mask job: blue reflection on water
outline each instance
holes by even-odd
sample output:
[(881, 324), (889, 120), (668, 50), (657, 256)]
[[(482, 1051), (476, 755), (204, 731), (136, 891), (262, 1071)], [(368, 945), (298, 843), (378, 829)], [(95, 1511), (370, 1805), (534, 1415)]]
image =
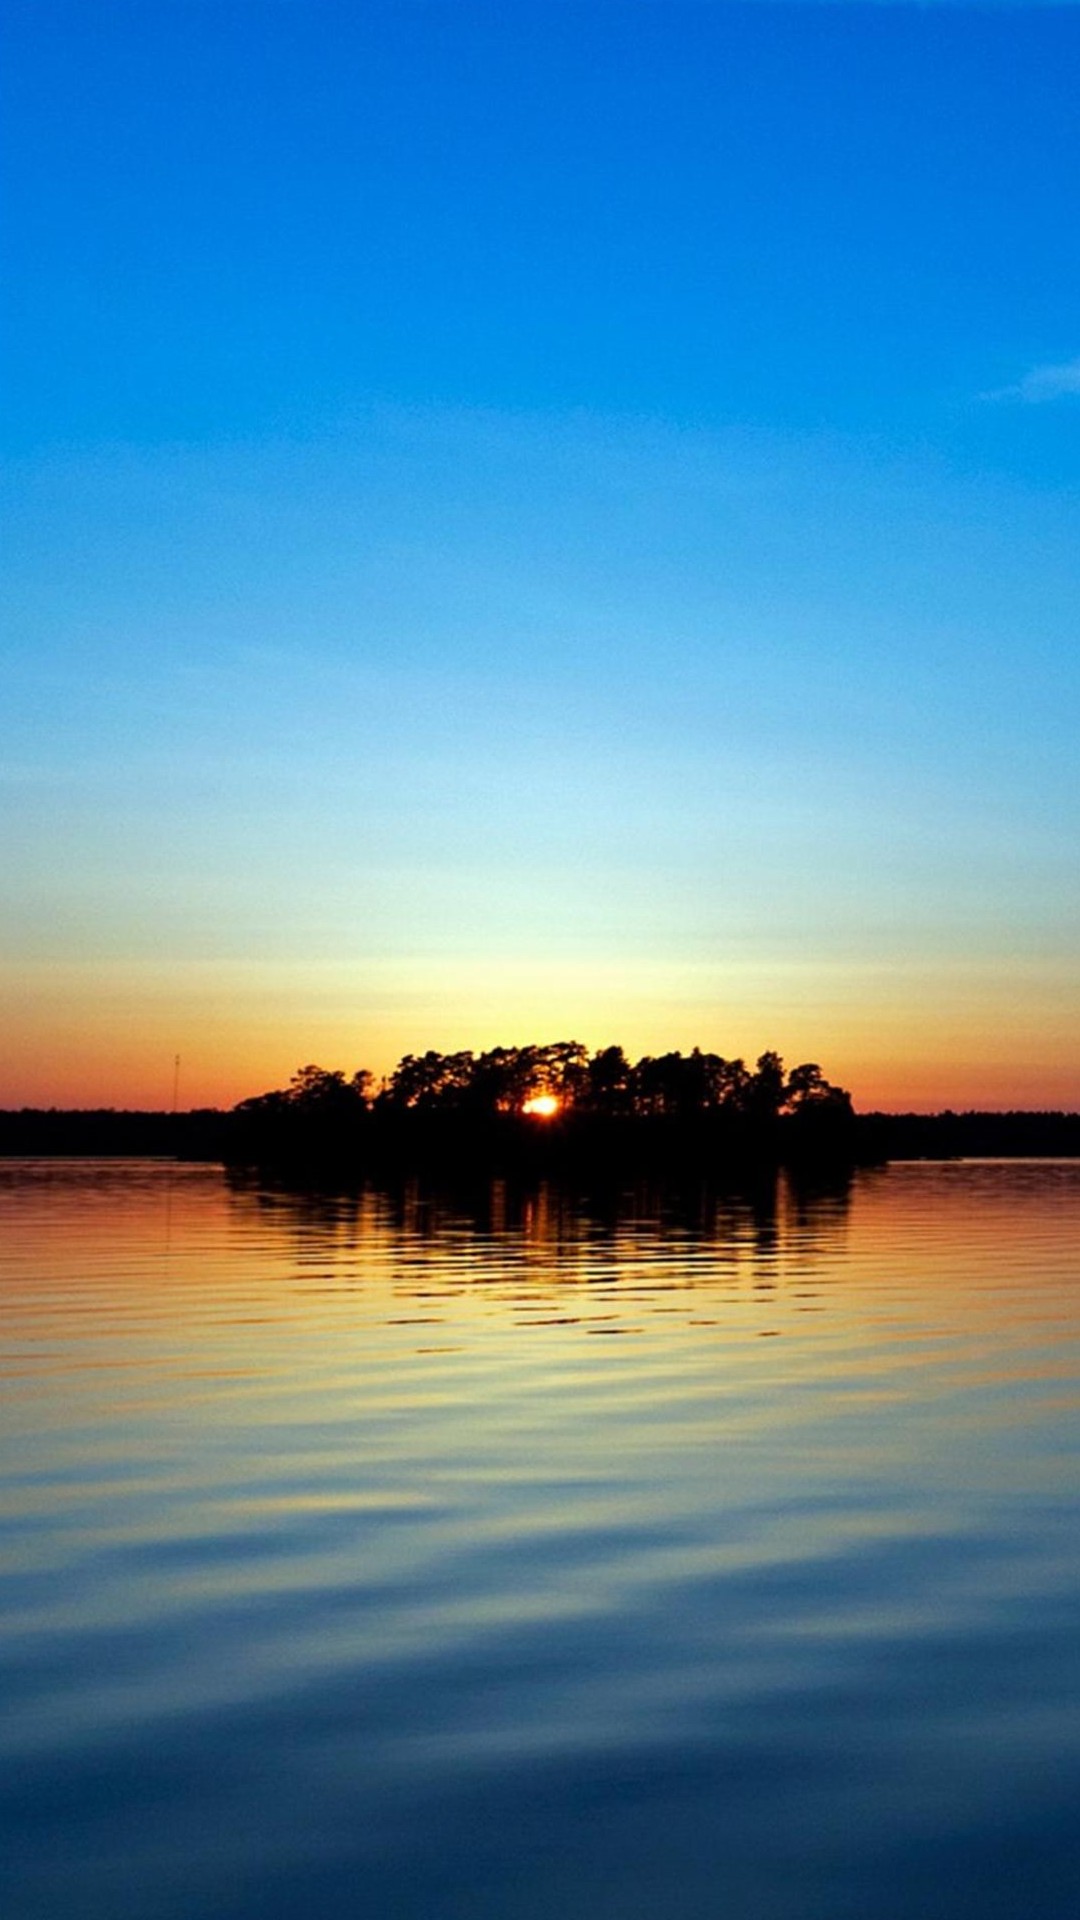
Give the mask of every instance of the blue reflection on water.
[(344, 1201), (230, 1189), (212, 1169), (41, 1163), (0, 1168), (5, 1338), (0, 1790), (10, 1920), (286, 1920), (354, 1913), (394, 1920), (654, 1919), (1062, 1920), (1076, 1908), (1080, 1766), (1080, 1558), (1074, 1489), (1080, 1165), (899, 1166), (832, 1193), (514, 1193), (496, 1185), (463, 1198), (414, 1187)]

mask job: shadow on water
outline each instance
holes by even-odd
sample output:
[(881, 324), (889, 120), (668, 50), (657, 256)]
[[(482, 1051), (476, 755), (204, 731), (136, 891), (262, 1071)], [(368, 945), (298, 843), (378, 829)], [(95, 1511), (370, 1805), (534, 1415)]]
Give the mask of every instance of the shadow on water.
[(269, 1183), (264, 1177), (234, 1170), (225, 1175), (235, 1204), (274, 1215), (279, 1224), (290, 1217), (303, 1238), (314, 1229), (347, 1240), (359, 1237), (374, 1221), (398, 1234), (435, 1242), (449, 1234), (470, 1236), (480, 1245), (503, 1239), (544, 1245), (556, 1254), (590, 1241), (669, 1237), (700, 1246), (740, 1243), (768, 1259), (786, 1240), (796, 1241), (801, 1252), (836, 1243), (850, 1211), (855, 1175), (849, 1168), (818, 1175), (768, 1169), (752, 1181), (732, 1186), (701, 1178), (599, 1182), (587, 1185), (550, 1178), (523, 1181), (500, 1176), (446, 1181), (418, 1175), (364, 1184), (351, 1190)]
[[(298, 1269), (322, 1268), (358, 1287), (389, 1271), (398, 1298), (416, 1294), (422, 1306), (431, 1279), (477, 1295), (523, 1288), (515, 1297), (534, 1312), (543, 1292), (572, 1325), (583, 1308), (582, 1288), (608, 1310), (606, 1328), (593, 1321), (593, 1332), (641, 1331), (639, 1322), (658, 1313), (708, 1314), (697, 1324), (716, 1326), (717, 1287), (753, 1293), (763, 1308), (782, 1299), (802, 1313), (820, 1309), (819, 1270), (843, 1257), (855, 1182), (851, 1173), (811, 1179), (772, 1169), (737, 1187), (696, 1177), (572, 1182), (555, 1178), (439, 1180), (419, 1175), (374, 1182), (346, 1192), (276, 1186), (235, 1174), (229, 1176), (230, 1197), (242, 1234), (256, 1227), (289, 1237)], [(768, 1318), (758, 1331), (776, 1331)]]

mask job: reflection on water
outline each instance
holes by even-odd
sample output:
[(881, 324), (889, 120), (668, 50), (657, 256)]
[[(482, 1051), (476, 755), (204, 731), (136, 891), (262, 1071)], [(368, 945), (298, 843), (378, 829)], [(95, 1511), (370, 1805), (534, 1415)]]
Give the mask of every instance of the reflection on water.
[(1080, 1163), (910, 1165), (864, 1174), (841, 1190), (569, 1192), (488, 1184), (448, 1195), (417, 1184), (343, 1199), (231, 1187), (210, 1167), (0, 1162), (4, 1431), (0, 1779), (7, 1920), (293, 1920), (355, 1914), (386, 1920), (949, 1920), (1063, 1920), (1077, 1908), (1080, 1685), (1076, 1452)]

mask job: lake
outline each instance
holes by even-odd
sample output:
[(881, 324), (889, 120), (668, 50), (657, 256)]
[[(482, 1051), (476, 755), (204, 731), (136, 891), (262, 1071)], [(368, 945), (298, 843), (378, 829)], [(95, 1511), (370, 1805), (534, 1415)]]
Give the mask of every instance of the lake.
[(586, 1195), (489, 1183), (455, 1194), (416, 1185), (349, 1198), (297, 1197), (229, 1183), (215, 1167), (148, 1162), (0, 1162), (3, 1394), (0, 1789), (5, 1920), (928, 1920), (1069, 1920), (1080, 1908), (1080, 1524), (1077, 1499), (1080, 1162), (901, 1163), (816, 1194), (766, 1182), (757, 1194), (642, 1189)]

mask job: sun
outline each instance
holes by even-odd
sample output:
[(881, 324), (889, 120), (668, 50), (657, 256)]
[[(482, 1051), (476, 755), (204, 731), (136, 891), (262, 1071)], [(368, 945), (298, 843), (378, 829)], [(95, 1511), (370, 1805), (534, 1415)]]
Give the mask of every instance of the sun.
[(559, 1111), (561, 1103), (555, 1094), (548, 1092), (542, 1092), (529, 1096), (522, 1104), (522, 1114), (543, 1118), (551, 1118)]

